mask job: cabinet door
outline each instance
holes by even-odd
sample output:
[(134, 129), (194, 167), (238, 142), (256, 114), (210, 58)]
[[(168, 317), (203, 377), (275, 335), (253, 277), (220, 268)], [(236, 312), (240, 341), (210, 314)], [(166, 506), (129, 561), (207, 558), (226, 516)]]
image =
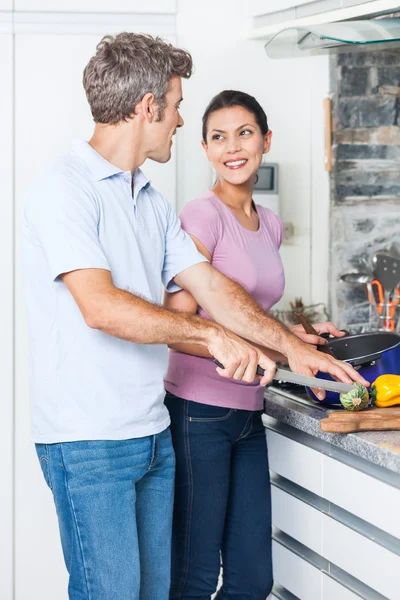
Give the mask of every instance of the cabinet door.
[(13, 396), (13, 272), (14, 268), (13, 235), (13, 120), (12, 35), (0, 35), (0, 79), (2, 83), (2, 92), (0, 96), (0, 113), (2, 117), (2, 129), (0, 139), (0, 254), (1, 284), (0, 306), (2, 319), (1, 328), (0, 363), (0, 388), (2, 433), (0, 437), (0, 454), (2, 461), (0, 495), (0, 528), (2, 540), (0, 547), (0, 596), (2, 600), (12, 600), (13, 546), (13, 534), (12, 530), (13, 516)]
[[(311, 0), (252, 0), (248, 4), (248, 13), (253, 16), (262, 15), (284, 10), (293, 9), (293, 17), (291, 15), (290, 18), (295, 18), (295, 11), (293, 7), (308, 3)], [(289, 15), (286, 17), (289, 18)]]
[(322, 455), (317, 451), (277, 433), (271, 430), (267, 429), (267, 439), (270, 469), (276, 473), (312, 492), (318, 495), (322, 495)]
[(323, 575), (320, 570), (287, 548), (273, 540), (273, 551), (274, 581), (282, 586), (300, 600), (321, 600), (322, 596), (322, 579)]
[(158, 13), (162, 14), (169, 13), (174, 13), (176, 10), (176, 0), (146, 0), (146, 3), (141, 0), (113, 0), (111, 3), (110, 0), (15, 0), (15, 11), (72, 12), (114, 13), (118, 12), (133, 13)]
[[(16, 230), (16, 248), (19, 256), (21, 205), (27, 185), (38, 171), (42, 170), (46, 164), (68, 148), (72, 137), (88, 139), (93, 131), (92, 119), (81, 83), (83, 69), (94, 50), (100, 35), (51, 35), (17, 34), (15, 45), (15, 64), (16, 116), (15, 139), (16, 172), (15, 181), (17, 225)], [(21, 274), (18, 270), (16, 285), (16, 492), (16, 599), (67, 600), (67, 577), (62, 556), (56, 516), (51, 494), (43, 479), (33, 445), (30, 441), (30, 426), (27, 369), (27, 326)], [(149, 169), (143, 168), (157, 187), (174, 201), (175, 179), (175, 159), (166, 165), (151, 164)], [(1, 235), (0, 243), (5, 243), (5, 235)], [(6, 328), (12, 319), (4, 319)], [(0, 102), (5, 101), (2, 94)]]

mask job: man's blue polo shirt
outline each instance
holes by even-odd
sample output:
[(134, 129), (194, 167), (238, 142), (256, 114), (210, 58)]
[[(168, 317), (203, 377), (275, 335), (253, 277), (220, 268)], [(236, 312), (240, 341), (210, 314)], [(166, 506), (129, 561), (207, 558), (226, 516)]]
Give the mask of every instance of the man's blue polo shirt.
[(115, 286), (156, 303), (160, 302), (163, 285), (170, 291), (180, 289), (171, 281), (177, 273), (205, 260), (186, 233), (181, 229), (179, 220), (169, 203), (153, 188), (139, 168), (134, 172), (132, 197), (132, 176), (106, 161), (85, 142), (75, 143), (72, 151), (61, 157), (48, 172), (36, 180), (26, 196), (23, 221), (23, 259), (30, 334), (30, 383), (32, 410), (32, 438), (36, 443), (53, 443), (78, 440), (125, 439), (156, 434), (169, 426), (169, 414), (163, 403), (164, 393), (163, 381), (167, 368), (168, 350), (166, 345), (144, 345), (128, 342), (88, 327), (75, 301), (59, 276), (73, 270), (94, 268), (110, 270)]

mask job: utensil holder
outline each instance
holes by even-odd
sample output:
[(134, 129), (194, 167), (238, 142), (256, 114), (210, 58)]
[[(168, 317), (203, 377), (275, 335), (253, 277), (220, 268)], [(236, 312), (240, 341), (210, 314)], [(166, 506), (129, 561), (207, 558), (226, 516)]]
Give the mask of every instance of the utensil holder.
[(369, 308), (369, 331), (391, 331), (393, 332), (398, 331), (399, 323), (397, 305), (394, 311), (392, 303), (377, 303), (376, 306), (370, 305)]

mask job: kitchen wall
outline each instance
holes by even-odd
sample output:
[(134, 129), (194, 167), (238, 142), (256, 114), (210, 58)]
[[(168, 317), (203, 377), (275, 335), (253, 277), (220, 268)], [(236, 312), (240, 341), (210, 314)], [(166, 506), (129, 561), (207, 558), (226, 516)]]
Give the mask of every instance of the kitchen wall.
[(333, 150), (335, 160), (331, 178), (330, 275), (330, 298), (334, 318), (340, 324), (355, 331), (361, 330), (368, 322), (368, 301), (363, 286), (352, 286), (338, 281), (341, 274), (353, 269), (360, 257), (368, 259), (374, 251), (389, 246), (392, 241), (400, 241), (400, 50), (394, 51), (364, 51), (353, 53), (342, 53), (331, 59), (331, 84), (333, 92)]
[(281, 212), (283, 220), (294, 224), (295, 237), (281, 249), (286, 275), (286, 292), (280, 307), (287, 307), (294, 296), (302, 296), (305, 302), (328, 302), (329, 177), (324, 167), (323, 99), (329, 92), (329, 62), (327, 57), (286, 60), (271, 60), (264, 53), (263, 42), (246, 40), (245, 34), (251, 23), (245, 21), (249, 10), (248, 3), (238, 0), (204, 0), (200, 3), (194, 3), (190, 0), (180, 0), (177, 18), (177, 33), (178, 43), (189, 49), (193, 55), (196, 70), (192, 78), (184, 84), (184, 101), (181, 107), (186, 126), (178, 133), (178, 207), (205, 192), (212, 182), (211, 170), (200, 145), (201, 133), (201, 117), (207, 104), (213, 95), (224, 89), (241, 89), (255, 96), (266, 110), (273, 136), (272, 148), (265, 160), (279, 163)]

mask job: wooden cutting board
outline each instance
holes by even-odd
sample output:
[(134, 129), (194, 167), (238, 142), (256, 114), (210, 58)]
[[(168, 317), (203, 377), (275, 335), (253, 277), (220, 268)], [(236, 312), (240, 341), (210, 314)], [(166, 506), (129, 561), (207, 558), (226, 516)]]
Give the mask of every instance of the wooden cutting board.
[(364, 411), (354, 412), (343, 410), (330, 413), (328, 417), (320, 420), (320, 429), (325, 432), (336, 433), (346, 433), (362, 431), (395, 430), (400, 430), (400, 406), (396, 406), (385, 408), (370, 408)]

